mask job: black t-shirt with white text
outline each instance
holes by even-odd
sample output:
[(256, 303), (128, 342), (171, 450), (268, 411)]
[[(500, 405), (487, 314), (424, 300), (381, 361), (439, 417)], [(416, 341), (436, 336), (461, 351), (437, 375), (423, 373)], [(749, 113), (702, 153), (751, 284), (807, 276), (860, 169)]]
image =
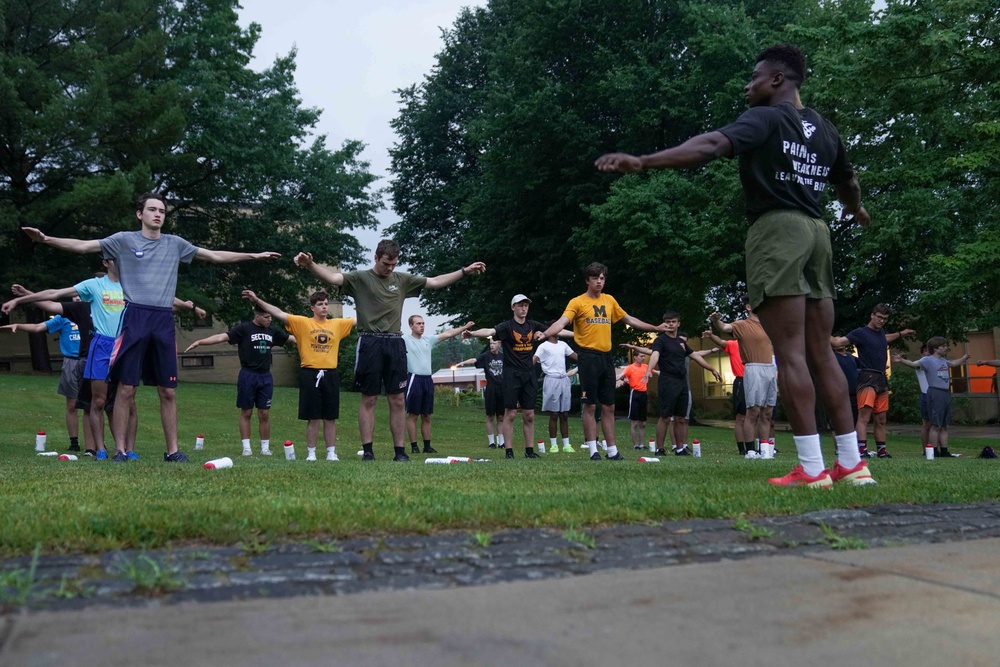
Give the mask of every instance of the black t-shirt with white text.
[(734, 155), (739, 157), (739, 169), (746, 200), (746, 213), (751, 223), (766, 212), (774, 210), (798, 210), (814, 218), (824, 218), (822, 203), (826, 185), (845, 183), (853, 177), (854, 171), (838, 133), (832, 124), (811, 108), (796, 109), (789, 101), (773, 106), (751, 107), (734, 122), (719, 129), (732, 143)]
[(485, 350), (476, 360), (474, 367), (484, 369), (488, 386), (494, 384), (498, 385), (502, 382), (503, 366), (503, 355), (501, 351), (495, 354), (489, 350)]
[(661, 374), (683, 379), (687, 372), (687, 357), (693, 353), (693, 349), (689, 347), (685, 341), (679, 337), (671, 337), (665, 334), (659, 334), (655, 340), (651, 350), (659, 353), (658, 368)]
[(271, 364), (271, 347), (283, 345), (288, 340), (289, 336), (287, 332), (271, 327), (260, 327), (252, 321), (247, 321), (234, 326), (228, 333), (229, 343), (238, 345), (238, 353), (242, 368), (258, 372), (268, 372)]
[(504, 355), (505, 367), (516, 370), (529, 370), (533, 368), (533, 361), (534, 351), (540, 343), (534, 340), (534, 331), (545, 331), (545, 327), (536, 321), (526, 320), (522, 325), (512, 319), (501, 323), (495, 327), (495, 339), (501, 342)]

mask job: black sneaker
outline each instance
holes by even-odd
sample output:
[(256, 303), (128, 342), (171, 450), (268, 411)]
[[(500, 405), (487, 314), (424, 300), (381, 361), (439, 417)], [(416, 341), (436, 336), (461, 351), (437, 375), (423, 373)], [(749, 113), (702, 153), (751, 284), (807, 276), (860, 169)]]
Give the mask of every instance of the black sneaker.
[(512, 449), (505, 449), (506, 452), (505, 457), (507, 459), (515, 459), (514, 454)]
[(601, 455), (599, 452), (595, 452), (590, 456), (590, 460), (593, 461), (600, 461), (602, 460)]
[(892, 457), (884, 448), (879, 450), (877, 454), (877, 458), (882, 459), (891, 459)]
[(619, 452), (612, 456), (605, 455), (606, 459), (609, 460), (619, 461), (626, 460), (622, 455), (620, 452)]
[(662, 448), (658, 449), (656, 449), (654, 453), (655, 456), (665, 456), (666, 454), (665, 450)]
[(86, 457), (95, 457), (96, 455), (96, 450), (92, 450), (89, 449), (85, 450), (84, 455)]
[(70, 444), (66, 451), (72, 452), (76, 452), (81, 451), (79, 444)]
[(419, 454), (420, 452), (419, 446), (415, 444), (411, 444), (411, 453), (415, 454)]
[(364, 451), (362, 458), (363, 461), (374, 461), (375, 459), (373, 452)]
[(128, 460), (126, 453), (118, 451), (115, 455), (110, 461), (117, 462), (127, 462)]
[(487, 446), (492, 449), (493, 449), (497, 448), (497, 444), (493, 443), (491, 443)]
[(188, 462), (189, 460), (188, 456), (179, 450), (172, 454), (164, 453), (164, 462), (173, 462), (177, 463), (184, 462)]
[(677, 456), (690, 456), (690, 452), (686, 446), (679, 449), (673, 449), (673, 453)]
[(423, 449), (423, 453), (428, 454), (438, 453), (436, 449), (433, 448), (428, 446)]
[(401, 452), (395, 455), (393, 459), (394, 462), (410, 462), (411, 459), (409, 457), (405, 452)]
[(539, 459), (542, 457), (537, 454), (538, 453), (532, 452), (525, 452), (525, 458), (534, 459)]
[(646, 447), (643, 445), (634, 445), (634, 450), (644, 450)]

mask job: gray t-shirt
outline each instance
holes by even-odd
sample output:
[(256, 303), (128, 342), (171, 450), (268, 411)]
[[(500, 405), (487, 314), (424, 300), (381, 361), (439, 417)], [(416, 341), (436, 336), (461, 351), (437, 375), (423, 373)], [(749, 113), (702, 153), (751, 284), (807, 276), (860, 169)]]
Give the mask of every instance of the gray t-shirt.
[(116, 233), (99, 241), (102, 252), (116, 261), (125, 302), (148, 306), (171, 308), (174, 302), (179, 262), (191, 263), (199, 249), (181, 237), (165, 234), (157, 239), (148, 239), (138, 231)]
[(947, 359), (938, 357), (933, 355), (920, 358), (917, 362), (925, 372), (926, 380), (929, 388), (934, 388), (946, 390), (950, 390), (950, 368)]

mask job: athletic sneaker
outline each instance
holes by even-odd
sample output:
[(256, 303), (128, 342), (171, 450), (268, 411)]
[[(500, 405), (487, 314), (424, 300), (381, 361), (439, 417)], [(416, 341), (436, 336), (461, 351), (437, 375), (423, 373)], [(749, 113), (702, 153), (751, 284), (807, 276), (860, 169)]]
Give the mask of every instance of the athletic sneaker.
[(935, 452), (935, 456), (939, 458), (961, 458), (963, 454), (951, 453), (948, 448), (945, 448)]
[(654, 456), (665, 456), (666, 454), (665, 449), (663, 448), (655, 449)]
[(111, 460), (111, 461), (116, 462), (127, 462), (128, 458), (124, 452), (117, 452)]
[(590, 460), (593, 461), (601, 461), (602, 459), (601, 455), (599, 452), (595, 452), (590, 456)]
[(317, 461), (316, 455), (315, 453), (315, 449), (308, 449), (307, 452), (307, 456), (305, 460), (308, 462), (313, 462)]
[(537, 454), (538, 453), (532, 452), (525, 452), (525, 458), (534, 459), (539, 459), (542, 457)]
[(415, 454), (419, 454), (420, 450), (418, 445), (414, 443), (415, 444), (411, 444), (411, 453)]
[(679, 456), (691, 456), (690, 452), (687, 446), (685, 446), (680, 449), (673, 449), (674, 455)]
[(247, 457), (252, 456), (252, 451), (250, 447), (244, 447), (242, 451), (242, 456)]
[(410, 462), (409, 456), (405, 452), (401, 452), (393, 457), (393, 461), (398, 462)]
[(869, 471), (867, 461), (862, 460), (854, 467), (850, 469), (845, 468), (837, 460), (834, 464), (833, 468), (829, 471), (831, 479), (835, 482), (847, 482), (854, 486), (872, 485), (877, 484)]
[(746, 459), (759, 459), (761, 458), (760, 454), (756, 451), (751, 449), (751, 450), (746, 453), (745, 456)]
[(268, 449), (270, 448), (262, 448), (261, 453), (262, 456), (272, 456), (272, 452)]
[(85, 450), (84, 455), (86, 457), (93, 457), (97, 454), (95, 450), (86, 449), (88, 450)]
[(608, 456), (606, 453), (605, 457), (607, 460), (611, 460), (618, 461), (627, 460), (622, 456), (623, 455), (619, 452), (612, 456)]
[(423, 448), (423, 453), (438, 453), (437, 450), (429, 446)]
[(493, 449), (497, 448), (497, 444), (495, 443), (490, 443), (487, 447)]
[(505, 458), (508, 459), (515, 459), (514, 454), (512, 449), (506, 449), (505, 447)]
[(801, 464), (794, 467), (789, 474), (782, 477), (769, 479), (768, 483), (772, 485), (793, 487), (802, 486), (813, 488), (830, 488), (834, 484), (829, 471), (825, 469), (817, 476), (810, 476), (805, 473)]
[(634, 450), (642, 450), (646, 449), (646, 446), (644, 445), (634, 445)]
[(328, 451), (327, 453), (326, 460), (328, 461), (332, 461), (334, 462), (339, 461), (339, 458), (335, 452), (336, 451)]
[(106, 449), (98, 451), (95, 456), (95, 460), (108, 460), (108, 453)]
[(129, 461), (135, 461), (139, 460), (140, 456), (136, 453), (133, 451), (129, 452), (126, 452), (126, 456)]
[(880, 448), (877, 453), (877, 458), (882, 459), (891, 459), (892, 457), (886, 450), (885, 448)]
[(373, 452), (369, 452), (365, 451), (363, 454), (362, 459), (364, 461), (374, 461), (375, 459)]
[(189, 460), (188, 456), (180, 451), (178, 451), (173, 454), (168, 455), (167, 453), (164, 453), (164, 462), (188, 462)]
[[(563, 447), (562, 451), (565, 453), (575, 453), (576, 450), (569, 444), (564, 444)], [(558, 448), (556, 448), (552, 451), (558, 451)]]
[(75, 452), (80, 451), (80, 447), (79, 444), (70, 444), (68, 448), (67, 447), (67, 451), (71, 452)]

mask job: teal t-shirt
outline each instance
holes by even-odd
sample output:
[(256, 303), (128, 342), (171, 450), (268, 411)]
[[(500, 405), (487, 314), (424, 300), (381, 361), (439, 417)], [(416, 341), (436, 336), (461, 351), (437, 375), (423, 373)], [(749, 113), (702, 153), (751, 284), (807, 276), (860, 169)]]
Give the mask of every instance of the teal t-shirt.
[(416, 375), (428, 376), (432, 374), (432, 347), (438, 343), (438, 335), (425, 335), (420, 338), (407, 334), (402, 336), (406, 347), (407, 357), (407, 368), (408, 372)]

